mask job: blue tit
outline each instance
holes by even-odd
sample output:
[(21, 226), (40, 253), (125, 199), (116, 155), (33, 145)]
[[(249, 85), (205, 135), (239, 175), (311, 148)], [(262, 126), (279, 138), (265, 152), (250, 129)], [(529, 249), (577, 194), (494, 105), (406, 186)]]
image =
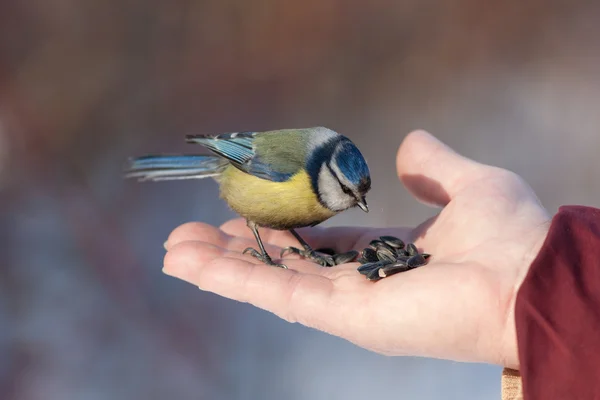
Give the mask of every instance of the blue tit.
[(279, 230), (289, 230), (305, 250), (290, 247), (283, 250), (289, 250), (315, 261), (324, 266), (333, 265), (331, 259), (319, 255), (296, 232), (297, 228), (317, 225), (343, 211), (356, 206), (368, 213), (368, 208), (365, 197), (371, 187), (370, 172), (364, 157), (352, 141), (346, 137), (324, 127), (315, 127), (304, 129), (290, 129), (259, 132), (241, 132), (222, 134), (216, 136), (194, 135), (185, 136), (188, 143), (199, 144), (210, 150), (214, 155), (149, 155), (131, 160), (125, 177), (154, 181), (213, 177), (219, 184), (220, 196), (234, 211), (245, 219), (257, 242), (260, 251), (250, 248), (244, 250), (265, 264), (286, 267), (275, 263), (265, 249), (258, 231), (258, 226)]

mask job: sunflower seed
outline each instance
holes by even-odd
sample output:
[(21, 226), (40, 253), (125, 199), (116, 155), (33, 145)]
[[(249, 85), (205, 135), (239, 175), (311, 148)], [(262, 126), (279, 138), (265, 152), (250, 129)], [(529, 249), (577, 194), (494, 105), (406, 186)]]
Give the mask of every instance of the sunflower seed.
[(351, 262), (355, 260), (359, 254), (359, 252), (354, 250), (352, 250), (345, 253), (337, 254), (333, 255), (333, 260), (336, 266), (337, 265), (348, 263)]
[(360, 266), (357, 270), (362, 274), (367, 274), (373, 270), (380, 268), (387, 264), (389, 264), (389, 262), (379, 261), (377, 262), (373, 262), (364, 264)]
[(388, 277), (392, 275), (412, 269), (405, 264), (403, 263), (398, 263), (396, 264), (386, 265), (386, 266), (379, 269), (378, 271), (378, 275), (382, 278)]
[(426, 259), (421, 254), (417, 254), (408, 259), (407, 264), (410, 268), (415, 268), (423, 265), (426, 264)]
[(370, 248), (365, 248), (362, 252), (361, 257), (368, 261), (369, 262), (376, 262), (379, 260), (377, 256), (377, 252), (374, 250)]
[(406, 263), (411, 257), (412, 256), (407, 256), (401, 255), (403, 256), (397, 256), (394, 261), (398, 263), (402, 263), (400, 262)]
[(396, 249), (402, 249), (405, 247), (405, 243), (400, 239), (393, 236), (381, 236), (380, 239), (382, 241), (389, 246), (390, 246)]
[(412, 243), (409, 243), (406, 247), (406, 251), (407, 251), (409, 255), (413, 256), (418, 254), (418, 250), (416, 246)]
[(371, 281), (377, 281), (381, 279), (381, 277), (379, 274), (380, 269), (379, 268), (371, 270), (367, 275), (366, 273), (366, 278)]
[(398, 249), (396, 252), (398, 258), (399, 257), (410, 257), (410, 254), (405, 250)]
[(384, 261), (394, 262), (396, 258), (396, 254), (386, 248), (379, 248), (376, 253), (377, 256), (379, 260)]
[(373, 239), (369, 244), (369, 245), (372, 249), (376, 249), (376, 248), (380, 243), (384, 243), (382, 241), (378, 239)]
[(376, 243), (375, 250), (379, 252), (381, 249), (385, 249), (395, 255), (397, 254), (396, 249), (382, 242)]

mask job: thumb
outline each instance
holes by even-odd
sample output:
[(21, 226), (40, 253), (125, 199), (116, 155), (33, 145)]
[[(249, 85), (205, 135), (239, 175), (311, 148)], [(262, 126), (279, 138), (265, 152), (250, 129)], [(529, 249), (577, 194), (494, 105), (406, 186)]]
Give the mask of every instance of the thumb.
[(445, 206), (456, 194), (476, 180), (480, 178), (488, 167), (460, 155), (426, 131), (418, 130), (409, 133), (400, 146), (397, 155), (397, 172), (402, 182), (410, 192), (422, 202), (438, 206)]

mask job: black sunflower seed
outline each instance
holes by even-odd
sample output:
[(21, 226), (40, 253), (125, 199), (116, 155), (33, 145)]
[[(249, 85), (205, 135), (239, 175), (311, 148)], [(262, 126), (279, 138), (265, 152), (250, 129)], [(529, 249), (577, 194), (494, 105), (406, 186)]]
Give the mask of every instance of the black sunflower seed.
[(367, 274), (366, 273), (366, 278), (371, 281), (377, 281), (383, 278), (379, 275), (379, 272), (380, 268), (377, 268), (372, 270)]
[(415, 268), (423, 265), (426, 264), (426, 260), (423, 256), (422, 254), (416, 254), (408, 259), (407, 264), (410, 268)]
[(405, 247), (405, 243), (400, 239), (393, 236), (381, 236), (380, 239), (382, 241), (389, 246), (390, 246), (396, 249), (402, 249)]
[(376, 243), (375, 250), (379, 252), (381, 249), (385, 249), (395, 255), (397, 254), (397, 250), (392, 247), (382, 242)]
[(389, 262), (379, 261), (377, 262), (373, 262), (364, 264), (360, 266), (357, 270), (362, 274), (366, 274), (372, 271), (373, 270), (380, 268), (387, 264), (389, 264)]
[(377, 252), (374, 250), (370, 248), (365, 248), (362, 252), (361, 257), (368, 261), (369, 262), (375, 262), (379, 260), (377, 256)]
[(359, 253), (358, 251), (352, 250), (347, 252), (333, 255), (333, 260), (336, 266), (337, 265), (348, 263), (353, 261), (358, 257)]
[(408, 256), (402, 255), (403, 256), (398, 256), (395, 258), (395, 262), (399, 263), (402, 262), (406, 263), (411, 257), (412, 256)]
[(376, 253), (377, 256), (379, 260), (384, 261), (394, 262), (396, 258), (396, 254), (388, 249), (386, 248), (379, 248)]
[(372, 240), (369, 244), (369, 246), (373, 249), (375, 249), (376, 248), (378, 244), (383, 243), (382, 241), (378, 239), (376, 239)]
[(383, 278), (388, 277), (392, 275), (410, 270), (412, 268), (408, 267), (405, 263), (398, 263), (394, 264), (386, 265), (378, 270), (378, 275)]
[(416, 246), (412, 243), (409, 243), (406, 247), (406, 251), (407, 251), (409, 255), (413, 256), (418, 254), (418, 250)]

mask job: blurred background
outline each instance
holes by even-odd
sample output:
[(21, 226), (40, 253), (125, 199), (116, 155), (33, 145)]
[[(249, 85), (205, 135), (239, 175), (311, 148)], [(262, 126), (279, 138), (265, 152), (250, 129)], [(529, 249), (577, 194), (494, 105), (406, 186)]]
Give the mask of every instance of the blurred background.
[(516, 171), (527, 179), (551, 213), (564, 203), (599, 206), (600, 92), (600, 2), (544, 0), (490, 2), (425, 0), (388, 1), (308, 0), (302, 2), (211, 0), (32, 0), (0, 2), (0, 394), (1, 400), (58, 399), (367, 399), (496, 399), (500, 393), (500, 367), (414, 358), (389, 358), (373, 354), (335, 337), (284, 322), (266, 312), (212, 295), (162, 274), (163, 243), (172, 229), (191, 220), (220, 224), (234, 215), (218, 200), (216, 183), (208, 180), (140, 184), (120, 179), (126, 157), (147, 153), (196, 151), (182, 141), (184, 135), (325, 125), (351, 137), (365, 154), (375, 179), (369, 201), (372, 212), (350, 211), (329, 221), (327, 225), (414, 225), (435, 212), (416, 202), (396, 180), (394, 155), (403, 137), (412, 129), (425, 128), (468, 157)]

